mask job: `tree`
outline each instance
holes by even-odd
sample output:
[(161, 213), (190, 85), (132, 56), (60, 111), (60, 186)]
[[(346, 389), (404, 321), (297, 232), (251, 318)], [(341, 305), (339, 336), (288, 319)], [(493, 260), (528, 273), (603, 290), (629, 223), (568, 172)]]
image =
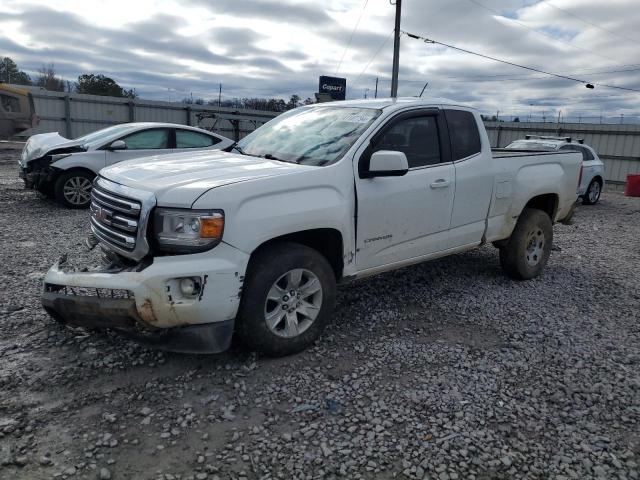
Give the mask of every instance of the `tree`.
[(136, 98), (137, 96), (135, 89), (128, 90), (124, 89), (113, 79), (102, 74), (84, 74), (79, 76), (75, 88), (77, 93), (105, 96)]
[(5, 57), (0, 60), (0, 82), (5, 82), (10, 84), (27, 85), (31, 85), (31, 79), (27, 73), (19, 70), (17, 65), (10, 57)]
[(54, 64), (50, 63), (49, 65), (43, 65), (38, 71), (38, 76), (36, 80), (35, 85), (39, 86), (47, 90), (54, 91), (65, 92), (65, 84), (64, 80), (56, 75), (55, 70)]
[(513, 122), (520, 122), (520, 121), (519, 117), (515, 117), (513, 120)]
[(292, 95), (288, 103), (287, 104), (287, 109), (293, 109), (298, 107), (301, 99), (298, 95), (294, 94), (295, 95)]
[(304, 102), (303, 104), (306, 105), (310, 105), (315, 103), (315, 101), (308, 97)]

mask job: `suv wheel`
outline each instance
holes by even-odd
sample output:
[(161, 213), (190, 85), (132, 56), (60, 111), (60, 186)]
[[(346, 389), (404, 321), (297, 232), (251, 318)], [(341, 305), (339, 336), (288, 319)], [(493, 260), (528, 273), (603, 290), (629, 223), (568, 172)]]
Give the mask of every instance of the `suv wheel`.
[(252, 261), (248, 270), (243, 291), (243, 295), (237, 320), (238, 333), (243, 341), (251, 348), (270, 356), (283, 356), (296, 353), (308, 347), (318, 338), (331, 315), (335, 303), (336, 281), (333, 270), (326, 258), (316, 251), (303, 245), (292, 243), (282, 243), (259, 252)]
[(600, 183), (597, 179), (593, 179), (590, 183), (585, 194), (583, 196), (583, 204), (587, 205), (591, 205), (596, 204), (599, 200), (601, 193), (602, 187)]

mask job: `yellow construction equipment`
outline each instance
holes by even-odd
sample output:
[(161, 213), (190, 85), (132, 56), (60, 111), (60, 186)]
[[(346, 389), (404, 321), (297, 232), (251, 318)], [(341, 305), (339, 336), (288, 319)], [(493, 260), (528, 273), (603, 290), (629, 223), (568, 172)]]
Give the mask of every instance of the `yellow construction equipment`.
[(39, 120), (36, 114), (34, 100), (32, 94), (26, 90), (2, 83), (0, 83), (0, 138), (9, 138), (23, 131), (38, 125)]

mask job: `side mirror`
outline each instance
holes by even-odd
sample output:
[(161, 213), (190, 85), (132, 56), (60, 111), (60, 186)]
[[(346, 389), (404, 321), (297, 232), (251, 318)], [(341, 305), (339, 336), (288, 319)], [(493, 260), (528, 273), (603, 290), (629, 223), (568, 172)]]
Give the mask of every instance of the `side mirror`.
[(126, 150), (127, 148), (126, 142), (122, 140), (116, 140), (109, 145), (109, 150)]
[(369, 170), (363, 173), (363, 178), (369, 178), (387, 176), (404, 176), (408, 171), (408, 161), (404, 152), (396, 151), (381, 150), (371, 154), (369, 165)]

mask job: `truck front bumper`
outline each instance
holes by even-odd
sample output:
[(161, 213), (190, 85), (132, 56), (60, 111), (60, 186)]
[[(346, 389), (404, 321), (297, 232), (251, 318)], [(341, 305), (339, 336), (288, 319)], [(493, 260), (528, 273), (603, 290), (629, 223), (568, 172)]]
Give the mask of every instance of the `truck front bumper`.
[[(245, 253), (223, 243), (212, 252), (192, 255), (156, 257), (151, 265), (139, 271), (124, 270), (115, 272), (107, 271), (66, 273), (57, 262), (45, 276), (42, 303), (48, 313), (62, 323), (89, 328), (112, 329), (137, 340), (166, 350), (191, 353), (216, 353), (226, 350), (230, 344), (248, 257)], [(182, 278), (200, 279), (200, 288), (196, 295), (185, 295), (179, 287)]]

